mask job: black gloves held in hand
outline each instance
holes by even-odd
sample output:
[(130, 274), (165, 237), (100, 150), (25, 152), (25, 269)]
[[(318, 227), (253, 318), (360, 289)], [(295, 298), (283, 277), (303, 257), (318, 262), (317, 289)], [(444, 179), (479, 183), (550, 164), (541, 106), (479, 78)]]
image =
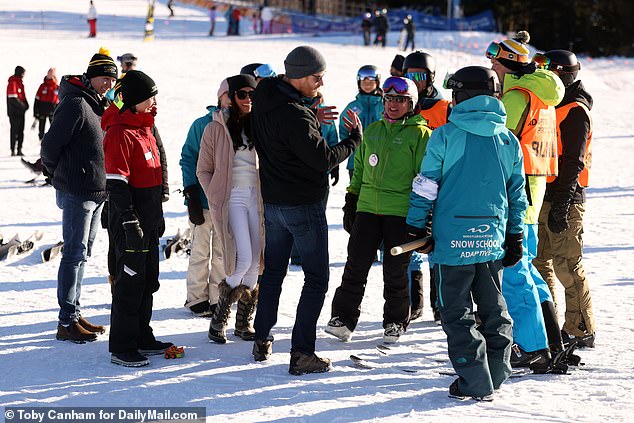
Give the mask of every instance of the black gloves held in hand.
[(505, 255), (502, 260), (502, 265), (505, 267), (512, 267), (516, 265), (522, 258), (523, 252), (523, 240), (524, 236), (523, 232), (515, 234), (507, 233), (505, 239), (505, 246), (504, 244)]
[(126, 244), (126, 250), (138, 251), (143, 249), (143, 232), (141, 228), (138, 220), (132, 220), (123, 222), (123, 227), (125, 232)]
[(554, 233), (560, 233), (564, 231), (569, 228), (568, 219), (568, 215), (570, 203), (565, 202), (563, 203), (552, 203), (550, 211), (548, 216), (548, 220), (547, 224), (550, 231)]
[(185, 188), (183, 192), (185, 197), (187, 200), (187, 207), (188, 211), (189, 219), (194, 225), (202, 225), (205, 221), (203, 211), (202, 203), (200, 199), (200, 188), (196, 185), (192, 185)]
[(358, 196), (352, 193), (348, 192), (345, 197), (345, 203), (342, 209), (344, 211), (343, 220), (343, 227), (346, 232), (351, 233), (354, 222), (356, 215)]
[(434, 240), (430, 236), (430, 228), (426, 227), (422, 228), (418, 228), (414, 226), (407, 225), (407, 242), (411, 242), (420, 240), (427, 237), (427, 242), (414, 250), (419, 253), (428, 254), (433, 251), (434, 245)]

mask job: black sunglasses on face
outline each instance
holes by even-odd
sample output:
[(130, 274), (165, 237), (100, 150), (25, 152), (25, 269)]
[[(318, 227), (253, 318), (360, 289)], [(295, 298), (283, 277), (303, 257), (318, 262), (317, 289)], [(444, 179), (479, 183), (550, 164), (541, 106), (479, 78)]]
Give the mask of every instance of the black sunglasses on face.
[(251, 100), (253, 97), (253, 91), (239, 90), (237, 91), (236, 92), (236, 97), (241, 100), (243, 100), (247, 98), (247, 95)]

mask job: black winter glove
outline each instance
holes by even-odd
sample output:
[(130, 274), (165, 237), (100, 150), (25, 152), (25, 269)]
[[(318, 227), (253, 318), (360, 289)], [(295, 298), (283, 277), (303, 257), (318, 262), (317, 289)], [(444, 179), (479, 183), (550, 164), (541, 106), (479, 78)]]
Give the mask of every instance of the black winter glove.
[(569, 228), (568, 219), (568, 215), (570, 203), (552, 203), (551, 209), (548, 216), (548, 220), (547, 224), (550, 231), (558, 234), (564, 231)]
[(138, 251), (143, 249), (143, 232), (141, 228), (138, 220), (133, 220), (129, 221), (123, 221), (123, 227), (125, 232), (126, 242), (126, 249), (133, 251)]
[(343, 220), (343, 227), (346, 232), (351, 233), (354, 222), (356, 215), (358, 196), (352, 193), (348, 192), (345, 197), (345, 203), (342, 209), (344, 211)]
[(200, 188), (196, 185), (192, 185), (184, 188), (184, 195), (187, 200), (187, 207), (188, 211), (189, 219), (194, 225), (202, 225), (205, 221), (203, 213), (203, 209), (202, 204), (200, 198)]
[(334, 186), (338, 183), (339, 179), (339, 166), (335, 166), (330, 172), (330, 177), (332, 180), (332, 186)]
[(414, 226), (407, 225), (407, 243), (420, 240), (424, 238), (429, 237), (426, 242), (426, 243), (419, 247), (414, 250), (419, 253), (428, 254), (433, 251), (434, 245), (434, 240), (430, 236), (430, 229), (426, 226), (422, 228), (418, 228)]
[(505, 267), (512, 267), (516, 265), (522, 259), (523, 251), (523, 232), (515, 234), (507, 233), (505, 239), (505, 246), (504, 244), (505, 255), (502, 260), (502, 265)]

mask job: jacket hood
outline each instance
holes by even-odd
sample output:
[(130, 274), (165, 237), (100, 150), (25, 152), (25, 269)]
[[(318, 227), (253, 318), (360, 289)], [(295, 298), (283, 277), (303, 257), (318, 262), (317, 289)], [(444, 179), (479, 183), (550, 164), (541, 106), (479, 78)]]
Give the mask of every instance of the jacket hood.
[(373, 94), (369, 94), (360, 92), (354, 97), (358, 100), (363, 101), (368, 101), (371, 103), (382, 103), (383, 99), (382, 95)]
[(585, 89), (581, 81), (582, 80), (578, 80), (566, 88), (564, 97), (559, 106), (563, 106), (576, 101), (583, 104), (591, 111), (593, 104), (593, 100), (591, 96)]
[(302, 104), (302, 98), (301, 93), (283, 79), (283, 74), (273, 78), (266, 78), (260, 81), (254, 93), (253, 102), (253, 108), (260, 112), (268, 112), (284, 105), (292, 103)]
[(20, 76), (13, 75), (8, 78), (8, 83), (16, 82), (16, 81), (20, 84), (24, 83), (23, 82), (23, 78)]
[(153, 127), (154, 122), (154, 116), (149, 113), (134, 113), (130, 110), (126, 108), (123, 112), (113, 103), (104, 113), (101, 119), (101, 128), (105, 131), (114, 126), (121, 125), (131, 128)]
[(461, 129), (470, 133), (481, 136), (490, 136), (497, 135), (506, 130), (506, 112), (503, 103), (499, 100), (493, 97), (484, 95), (480, 95), (461, 102), (454, 107), (449, 117), (449, 121), (453, 123)]
[(504, 85), (503, 89), (505, 93), (513, 88), (519, 87), (529, 90), (537, 96), (548, 106), (555, 106), (560, 103), (564, 96), (565, 88), (558, 76), (549, 70), (538, 69), (533, 73), (519, 76), (511, 73), (505, 75), (504, 80)]
[(66, 75), (62, 77), (58, 94), (60, 101), (61, 101), (66, 97), (82, 97), (88, 101), (91, 105), (93, 104), (99, 106), (100, 102), (93, 93), (88, 90), (83, 84), (81, 80), (81, 76), (73, 75)]

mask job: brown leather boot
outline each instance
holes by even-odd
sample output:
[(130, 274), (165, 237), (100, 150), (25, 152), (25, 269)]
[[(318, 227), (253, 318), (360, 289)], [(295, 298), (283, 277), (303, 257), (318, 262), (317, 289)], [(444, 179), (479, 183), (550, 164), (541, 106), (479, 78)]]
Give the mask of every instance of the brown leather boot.
[(78, 322), (81, 327), (89, 332), (100, 334), (104, 334), (105, 330), (104, 326), (99, 325), (95, 325), (89, 322), (84, 318), (80, 316)]
[(244, 340), (250, 341), (255, 339), (255, 331), (252, 324), (254, 312), (257, 304), (258, 292), (258, 284), (252, 290), (245, 287), (242, 295), (237, 304), (236, 318), (234, 335), (239, 337)]
[(78, 322), (72, 322), (68, 327), (58, 324), (57, 330), (56, 339), (61, 340), (67, 340), (76, 343), (82, 343), (95, 341), (97, 338), (96, 334), (88, 331), (81, 326)]

